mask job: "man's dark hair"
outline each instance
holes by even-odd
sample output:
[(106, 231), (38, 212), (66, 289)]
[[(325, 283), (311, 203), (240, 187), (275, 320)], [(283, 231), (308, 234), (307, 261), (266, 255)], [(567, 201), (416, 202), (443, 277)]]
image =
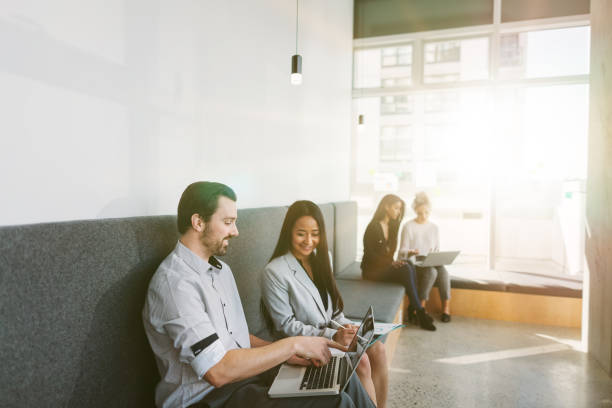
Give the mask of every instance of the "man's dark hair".
[(218, 207), (218, 197), (223, 196), (235, 201), (237, 198), (235, 192), (229, 187), (221, 183), (213, 182), (201, 181), (192, 183), (186, 188), (181, 197), (178, 205), (177, 216), (177, 226), (180, 234), (184, 234), (191, 226), (191, 218), (193, 214), (199, 214), (207, 223)]

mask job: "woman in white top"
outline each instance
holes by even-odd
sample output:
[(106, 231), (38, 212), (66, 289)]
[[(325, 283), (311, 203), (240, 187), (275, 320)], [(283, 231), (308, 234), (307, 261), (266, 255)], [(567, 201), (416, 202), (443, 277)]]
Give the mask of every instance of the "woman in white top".
[[(296, 201), (288, 209), (275, 250), (262, 276), (262, 300), (271, 321), (275, 334), (279, 337), (300, 336), (321, 336), (329, 338), (343, 345), (348, 345), (356, 333), (357, 326), (344, 316), (342, 298), (337, 288), (332, 269), (328, 249), (324, 219), (318, 206), (310, 201)], [(366, 352), (356, 370), (358, 376), (363, 386), (378, 408), (385, 407), (388, 389), (388, 370), (385, 346), (383, 342), (375, 342)]]
[[(425, 192), (416, 193), (412, 206), (417, 216), (403, 225), (401, 236), (400, 253), (416, 253), (421, 256), (425, 256), (431, 252), (439, 251), (439, 234), (437, 225), (428, 220), (431, 209), (431, 203)], [(443, 308), (442, 322), (450, 322), (450, 280), (448, 272), (444, 266), (428, 267), (417, 267), (416, 268), (418, 294), (424, 307), (434, 283), (437, 281)]]

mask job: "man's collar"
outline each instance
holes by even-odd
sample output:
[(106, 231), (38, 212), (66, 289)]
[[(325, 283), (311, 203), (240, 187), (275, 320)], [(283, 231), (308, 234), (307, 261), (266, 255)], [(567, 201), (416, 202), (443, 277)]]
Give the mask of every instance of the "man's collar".
[(220, 270), (222, 269), (222, 265), (214, 256), (210, 256), (208, 263), (214, 267)]
[(198, 272), (205, 272), (209, 270), (219, 272), (222, 268), (222, 264), (212, 255), (207, 262), (197, 255), (186, 246), (179, 240), (176, 246), (176, 251), (178, 256), (182, 259), (193, 269)]

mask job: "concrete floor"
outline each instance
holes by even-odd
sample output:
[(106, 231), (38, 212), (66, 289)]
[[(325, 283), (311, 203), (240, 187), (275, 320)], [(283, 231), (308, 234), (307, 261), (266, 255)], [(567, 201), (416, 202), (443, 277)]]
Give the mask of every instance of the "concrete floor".
[(397, 346), (390, 372), (389, 407), (573, 407), (612, 407), (612, 380), (587, 353), (576, 350), (580, 343), (580, 330), (547, 326), (541, 326), (453, 316), (453, 321), (447, 324), (436, 321), (437, 332), (428, 332), (413, 326), (404, 328)]

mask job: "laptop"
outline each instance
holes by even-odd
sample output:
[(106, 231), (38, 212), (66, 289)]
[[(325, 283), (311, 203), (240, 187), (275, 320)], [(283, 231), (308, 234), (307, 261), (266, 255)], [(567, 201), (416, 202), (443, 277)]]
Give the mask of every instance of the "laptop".
[(448, 265), (452, 263), (461, 251), (449, 251), (445, 252), (431, 252), (423, 259), (419, 260), (418, 256), (417, 259), (414, 263), (415, 266), (424, 267), (432, 267), (444, 265)]
[(307, 367), (285, 364), (281, 366), (277, 375), (267, 394), (272, 398), (329, 395), (335, 395), (343, 392), (374, 335), (374, 323), (373, 310), (370, 306), (356, 333), (348, 347), (348, 351), (341, 356), (333, 355), (327, 365), (318, 368), (313, 365)]

